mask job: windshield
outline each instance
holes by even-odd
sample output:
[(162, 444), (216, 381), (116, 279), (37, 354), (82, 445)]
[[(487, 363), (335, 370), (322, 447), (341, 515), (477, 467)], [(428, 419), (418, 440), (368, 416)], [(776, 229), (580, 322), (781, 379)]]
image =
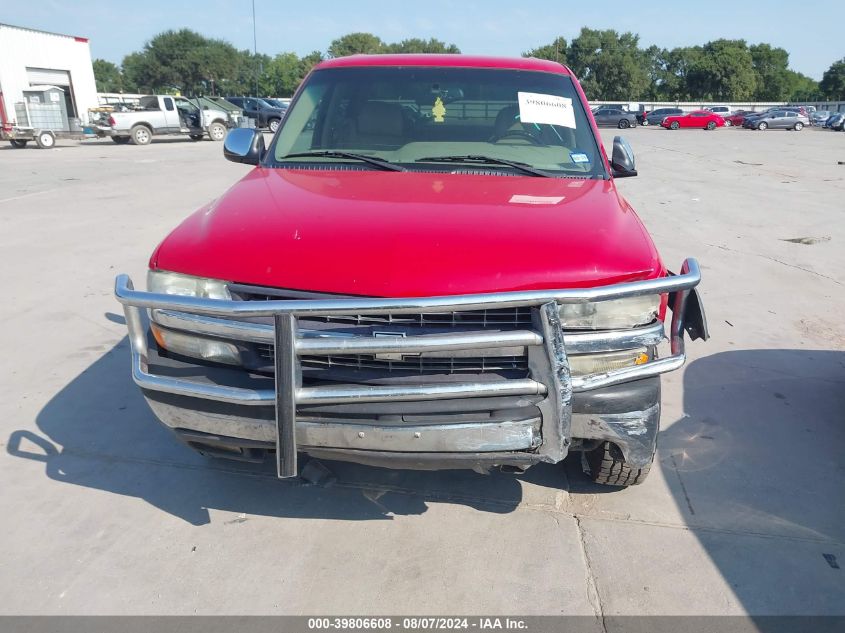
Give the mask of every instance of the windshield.
[[(602, 177), (606, 175), (596, 139), (572, 80), (564, 75), (535, 71), (442, 67), (361, 67), (318, 70), (311, 75), (292, 105), (269, 153), (274, 165), (350, 163), (349, 156), (325, 155), (333, 151), (360, 154), (417, 170), (482, 170), (486, 173), (521, 173), (500, 161), (520, 163), (555, 176)], [(323, 152), (321, 156), (300, 156), (309, 152)], [(362, 169), (377, 168), (359, 160)], [(460, 165), (462, 156), (468, 158), (467, 165)]]

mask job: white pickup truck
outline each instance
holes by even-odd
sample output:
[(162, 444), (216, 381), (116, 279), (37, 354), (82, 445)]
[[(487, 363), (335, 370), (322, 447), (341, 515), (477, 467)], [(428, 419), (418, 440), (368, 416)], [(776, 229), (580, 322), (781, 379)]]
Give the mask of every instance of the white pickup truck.
[(98, 125), (95, 130), (97, 136), (104, 137), (109, 136), (115, 143), (122, 144), (132, 142), (137, 145), (148, 145), (154, 135), (186, 135), (195, 140), (202, 140), (206, 134), (212, 141), (222, 141), (227, 133), (227, 128), (237, 125), (237, 121), (229, 114), (221, 110), (206, 108), (201, 109), (187, 98), (168, 95), (149, 95), (141, 98), (136, 109), (128, 111), (115, 111), (110, 114), (106, 124)]

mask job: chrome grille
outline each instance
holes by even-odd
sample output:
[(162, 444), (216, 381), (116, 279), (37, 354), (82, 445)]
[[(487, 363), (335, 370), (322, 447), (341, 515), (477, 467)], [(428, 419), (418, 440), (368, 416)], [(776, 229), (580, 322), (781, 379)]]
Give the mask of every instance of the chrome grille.
[[(473, 356), (430, 357), (407, 355), (401, 360), (382, 359), (372, 355), (360, 355), (300, 356), (300, 362), (303, 369), (329, 369), (336, 368), (383, 371), (387, 373), (396, 372), (426, 374), (447, 374), (528, 371), (527, 355), (513, 356)], [(257, 348), (258, 356), (272, 362), (275, 357), (273, 344), (258, 344)]]
[[(532, 327), (532, 318), (531, 307), (523, 307), (447, 312), (432, 312), (412, 314), (397, 314), (337, 315), (327, 316), (309, 315), (301, 320), (313, 322), (359, 326), (377, 326), (392, 325), (414, 327), (434, 327), (443, 328), (458, 327), (519, 329)], [(248, 294), (240, 293), (245, 300), (258, 301), (278, 300), (293, 297), (265, 294)]]

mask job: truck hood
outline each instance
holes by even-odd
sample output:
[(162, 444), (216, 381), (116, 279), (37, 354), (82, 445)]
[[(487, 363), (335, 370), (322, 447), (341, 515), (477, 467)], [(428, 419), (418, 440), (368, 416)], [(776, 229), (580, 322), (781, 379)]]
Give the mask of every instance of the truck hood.
[(149, 263), (157, 269), (260, 286), (365, 296), (406, 297), (591, 286), (657, 277), (665, 273), (654, 245), (632, 208), (618, 193), (612, 181), (410, 171), (404, 172), (256, 168), (218, 199), (189, 217), (162, 242)]

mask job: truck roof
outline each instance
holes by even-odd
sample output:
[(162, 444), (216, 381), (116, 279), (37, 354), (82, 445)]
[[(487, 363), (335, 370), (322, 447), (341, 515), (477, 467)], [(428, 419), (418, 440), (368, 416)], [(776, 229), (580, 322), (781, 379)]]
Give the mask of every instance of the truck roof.
[(315, 69), (347, 67), (394, 66), (425, 66), (487, 68), (540, 71), (568, 75), (573, 75), (567, 67), (556, 62), (534, 58), (513, 58), (455, 54), (382, 54), (366, 55), (362, 54), (331, 59), (318, 64)]

